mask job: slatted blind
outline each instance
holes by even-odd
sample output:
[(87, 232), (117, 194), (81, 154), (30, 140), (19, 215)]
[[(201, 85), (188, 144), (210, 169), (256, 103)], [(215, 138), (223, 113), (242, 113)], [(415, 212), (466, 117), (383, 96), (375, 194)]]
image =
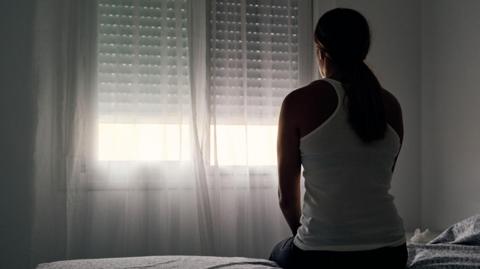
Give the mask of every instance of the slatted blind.
[(210, 29), (210, 56), (211, 111), (216, 115), (217, 122), (234, 124), (246, 122), (256, 124), (276, 124), (280, 105), (284, 97), (298, 85), (298, 7), (298, 0), (211, 0)]
[[(102, 122), (135, 121), (174, 122), (179, 114), (186, 113), (190, 108), (190, 93), (188, 60), (187, 0), (99, 0), (98, 88), (99, 96), (99, 110)], [(211, 0), (210, 9), (210, 61), (211, 109), (218, 121), (227, 123), (244, 122), (246, 117), (250, 121), (274, 122), (278, 115), (278, 109), (285, 95), (298, 85), (298, 0)]]
[(98, 97), (100, 120), (104, 122), (120, 122), (124, 123), (135, 122), (176, 122), (181, 115), (190, 109), (190, 96), (188, 59), (187, 14), (187, 0), (99, 0), (98, 57)]

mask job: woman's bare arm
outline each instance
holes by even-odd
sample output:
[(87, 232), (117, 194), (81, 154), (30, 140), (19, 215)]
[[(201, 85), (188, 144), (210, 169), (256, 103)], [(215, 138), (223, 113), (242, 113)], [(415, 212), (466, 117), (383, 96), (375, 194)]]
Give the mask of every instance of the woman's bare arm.
[(290, 94), (283, 101), (279, 119), (277, 145), (277, 154), (279, 181), (278, 194), (280, 207), (285, 218), (294, 236), (300, 224), (301, 210), (300, 195), (300, 178), (301, 164), (299, 146), (299, 134), (295, 118), (295, 111), (292, 106), (294, 102), (294, 95)]

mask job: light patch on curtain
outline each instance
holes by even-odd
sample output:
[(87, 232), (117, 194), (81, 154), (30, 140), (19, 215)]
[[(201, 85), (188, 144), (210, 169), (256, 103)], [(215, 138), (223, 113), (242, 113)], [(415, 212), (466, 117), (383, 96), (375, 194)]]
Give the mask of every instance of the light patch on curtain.
[(276, 164), (276, 148), (277, 126), (271, 125), (211, 125), (210, 148), (210, 163), (213, 165), (225, 166), (246, 165), (251, 165), (268, 166)]
[(190, 160), (189, 129), (188, 125), (170, 124), (128, 124), (106, 123), (100, 123), (98, 137), (98, 159), (102, 161), (183, 161)]
[[(98, 127), (98, 160), (103, 161), (186, 161), (191, 160), (191, 148), (189, 126), (185, 124), (134, 124), (100, 123)], [(211, 125), (210, 148), (210, 165), (228, 166), (251, 165), (268, 166), (276, 164), (276, 146), (277, 126), (271, 125)]]

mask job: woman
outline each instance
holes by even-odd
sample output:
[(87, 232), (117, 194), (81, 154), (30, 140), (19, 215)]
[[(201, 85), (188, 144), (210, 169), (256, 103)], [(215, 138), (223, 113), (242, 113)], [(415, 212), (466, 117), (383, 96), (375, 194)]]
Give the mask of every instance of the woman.
[[(315, 42), (319, 71), (323, 78), (294, 91), (285, 98), (280, 112), (278, 140), (279, 192), (280, 207), (294, 235), (282, 241), (273, 248), (270, 258), (284, 268), (405, 268), (407, 256), (403, 223), (389, 193), (391, 178), (403, 140), (402, 108), (394, 96), (382, 88), (376, 77), (364, 62), (370, 46), (370, 33), (367, 21), (359, 12), (350, 9), (338, 8), (325, 13), (319, 20), (315, 30)], [(304, 168), (305, 188), (303, 210), (300, 201), (300, 176), (301, 164)]]

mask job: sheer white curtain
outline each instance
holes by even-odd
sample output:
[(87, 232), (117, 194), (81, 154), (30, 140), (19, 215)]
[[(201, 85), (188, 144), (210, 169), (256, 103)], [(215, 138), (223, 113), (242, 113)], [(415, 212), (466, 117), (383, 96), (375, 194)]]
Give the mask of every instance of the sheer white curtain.
[(38, 120), (35, 158), (36, 165), (35, 206), (33, 241), (33, 263), (58, 259), (147, 255), (206, 255), (267, 257), (274, 243), (288, 235), (289, 230), (278, 207), (275, 147), (277, 117), (282, 99), (287, 93), (310, 80), (312, 72), (311, 2), (295, 0), (257, 0), (253, 1), (199, 0), (47, 0), (36, 2), (35, 61), (38, 90)]

